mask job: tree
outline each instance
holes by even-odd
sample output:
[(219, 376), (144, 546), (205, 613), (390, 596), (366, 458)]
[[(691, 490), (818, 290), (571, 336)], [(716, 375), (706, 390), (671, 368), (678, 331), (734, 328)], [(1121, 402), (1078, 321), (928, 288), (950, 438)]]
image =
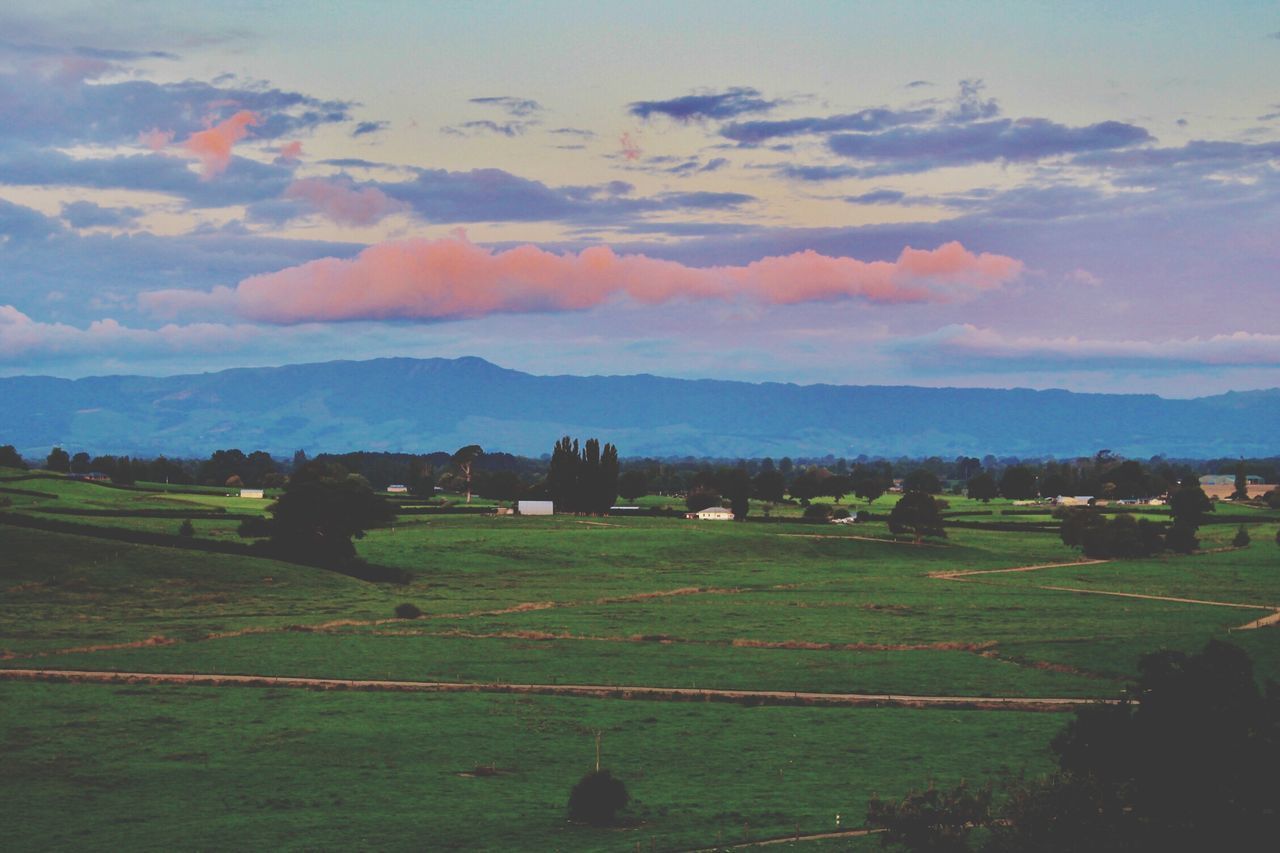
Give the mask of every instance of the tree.
[(58, 446), (54, 446), (51, 450), (46, 459), (46, 470), (62, 473), (68, 473), (70, 470), (70, 456), (65, 450)]
[(1172, 550), (1184, 553), (1190, 553), (1196, 549), (1199, 543), (1196, 534), (1205, 513), (1214, 511), (1214, 506), (1199, 485), (1183, 486), (1171, 495), (1169, 505), (1173, 523), (1166, 536), (1166, 544)]
[(691, 512), (697, 512), (706, 508), (721, 505), (722, 499), (719, 493), (709, 488), (703, 487), (690, 490), (686, 496), (686, 508)]
[(786, 482), (781, 472), (774, 470), (763, 470), (753, 479), (753, 490), (756, 497), (761, 500), (772, 503), (779, 503), (785, 498)]
[(634, 500), (648, 494), (648, 479), (644, 471), (636, 469), (632, 469), (620, 474), (618, 481), (618, 493), (623, 497), (629, 500)]
[(905, 492), (891, 511), (888, 523), (890, 531), (894, 533), (911, 532), (917, 544), (923, 541), (924, 536), (934, 536), (945, 537), (946, 533), (941, 524), (941, 518), (937, 502), (928, 494), (919, 491)]
[(1231, 496), (1232, 500), (1247, 500), (1249, 496), (1248, 493), (1248, 487), (1247, 470), (1243, 459), (1242, 458), (1236, 467), (1234, 483), (1234, 490)]
[(4, 445), (0, 447), (0, 467), (5, 467), (26, 470), (28, 466), (17, 451), (13, 445)]
[(1245, 526), (1241, 523), (1233, 539), (1233, 546), (1237, 548), (1243, 548), (1250, 544), (1251, 538)]
[(904, 478), (902, 487), (904, 492), (923, 492), (929, 494), (939, 494), (942, 490), (942, 486), (938, 477), (929, 470), (921, 468), (913, 471)]
[(869, 506), (886, 492), (886, 487), (883, 480), (871, 474), (867, 474), (859, 478), (855, 479), (854, 494), (858, 498), (866, 501)]
[(569, 816), (571, 820), (596, 826), (609, 826), (616, 822), (618, 812), (626, 806), (630, 798), (625, 785), (621, 780), (614, 778), (608, 769), (598, 769), (585, 775), (571, 790), (568, 805)]
[(981, 472), (969, 479), (966, 490), (969, 498), (986, 502), (998, 495), (996, 480), (989, 474), (985, 472)]
[(395, 519), (394, 507), (374, 492), (364, 478), (318, 462), (310, 462), (295, 472), (280, 498), (268, 509), (274, 518), (271, 524), (271, 547), (288, 555), (324, 563), (347, 561), (356, 555), (352, 538), (361, 538), (367, 529)]
[(607, 443), (601, 446), (597, 438), (588, 439), (580, 450), (578, 440), (565, 435), (554, 447), (546, 479), (546, 488), (557, 509), (562, 512), (605, 513), (616, 501), (618, 493), (619, 464), (616, 446)]
[(476, 459), (483, 455), (483, 450), (479, 445), (473, 444), (459, 448), (451, 457), (451, 462), (458, 470), (466, 483), (466, 504), (471, 502), (472, 467)]
[(88, 453), (82, 451), (75, 453), (71, 460), (70, 469), (71, 473), (83, 474), (91, 471), (91, 459)]
[(900, 801), (883, 801), (875, 794), (868, 803), (866, 822), (868, 827), (885, 829), (881, 845), (900, 844), (910, 851), (937, 851), (943, 853), (968, 850), (967, 837), (974, 828), (987, 826), (991, 821), (992, 789), (990, 785), (972, 791), (963, 781), (949, 792), (931, 786), (923, 791), (911, 791)]
[(751, 480), (745, 467), (741, 466), (733, 469), (722, 469), (717, 476), (717, 483), (722, 494), (729, 499), (735, 521), (745, 521), (749, 512), (749, 500), (751, 489)]
[(835, 475), (826, 479), (824, 483), (824, 494), (833, 498), (837, 505), (845, 495), (854, 491), (854, 485), (851, 477), (846, 475)]
[(412, 460), (409, 465), (405, 484), (410, 494), (416, 497), (425, 498), (434, 496), (435, 478), (434, 470), (426, 458), (420, 457)]
[(1014, 500), (1028, 500), (1037, 497), (1036, 480), (1035, 473), (1025, 466), (1016, 465), (1008, 468), (1002, 473), (999, 483), (1000, 492), (1003, 497)]

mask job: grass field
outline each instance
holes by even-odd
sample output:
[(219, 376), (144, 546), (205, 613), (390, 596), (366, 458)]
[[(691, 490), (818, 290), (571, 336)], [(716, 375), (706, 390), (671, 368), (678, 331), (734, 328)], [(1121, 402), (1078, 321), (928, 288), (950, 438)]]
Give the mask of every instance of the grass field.
[[(1114, 697), (1122, 694), (1141, 654), (1160, 648), (1196, 649), (1215, 636), (1246, 647), (1263, 677), (1280, 678), (1280, 629), (1232, 630), (1280, 608), (1280, 549), (1273, 543), (1280, 515), (1251, 510), (1251, 546), (1225, 551), (1236, 525), (1202, 527), (1203, 554), (1008, 572), (1001, 569), (1081, 562), (1053, 533), (963, 527), (921, 546), (894, 540), (883, 523), (810, 525), (794, 520), (738, 524), (659, 518), (407, 516), (357, 542), (361, 557), (414, 574), (408, 585), (372, 584), (315, 568), (244, 556), (202, 552), (0, 525), (0, 667), (546, 684), (590, 684), (854, 693), (1021, 697)], [(176, 846), (547, 849), (682, 849), (833, 828), (835, 813), (857, 826), (871, 791), (897, 796), (913, 785), (1049, 768), (1048, 740), (1067, 720), (1066, 714), (942, 709), (777, 707), (488, 694), (333, 693), (246, 687), (116, 686), (0, 681), (0, 791), (23, 817), (7, 849), (110, 849)], [(48, 518), (50, 506), (93, 511), (75, 523), (174, 533), (181, 519), (153, 515), (174, 508), (233, 516), (194, 519), (198, 538), (233, 538), (237, 515), (263, 513), (268, 502), (41, 479), (0, 481), (13, 511)], [(626, 781), (635, 799), (630, 828), (595, 831), (564, 821), (568, 789), (594, 762), (594, 731), (603, 731), (605, 763)], [(1008, 504), (956, 501), (951, 510), (983, 512), (964, 521), (1009, 521)], [(401, 602), (416, 604), (424, 618), (392, 619)], [(871, 848), (865, 839), (809, 846)], [(885, 513), (895, 498), (886, 495), (873, 509)]]

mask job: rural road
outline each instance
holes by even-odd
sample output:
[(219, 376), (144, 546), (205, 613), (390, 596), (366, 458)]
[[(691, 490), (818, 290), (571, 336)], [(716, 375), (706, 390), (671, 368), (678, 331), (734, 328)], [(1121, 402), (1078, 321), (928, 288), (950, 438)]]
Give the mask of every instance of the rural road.
[(1100, 702), (1117, 703), (1123, 699), (953, 696), (684, 688), (675, 687), (446, 682), (434, 681), (362, 680), (251, 675), (158, 673), (48, 669), (0, 669), (0, 681), (11, 680), (119, 684), (159, 684), (222, 687), (252, 687), (401, 692), (472, 692), (545, 695), (642, 700), (728, 702), (743, 704), (841, 707), (891, 707), (1035, 711), (1067, 711)]

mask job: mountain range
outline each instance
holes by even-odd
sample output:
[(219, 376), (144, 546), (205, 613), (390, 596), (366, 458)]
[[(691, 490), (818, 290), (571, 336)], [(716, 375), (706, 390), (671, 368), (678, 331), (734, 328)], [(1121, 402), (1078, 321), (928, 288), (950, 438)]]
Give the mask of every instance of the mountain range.
[(565, 434), (614, 442), (623, 456), (697, 457), (965, 455), (1088, 456), (1103, 448), (1138, 458), (1158, 454), (1174, 457), (1266, 456), (1280, 452), (1280, 389), (1230, 393), (1193, 399), (1166, 399), (1154, 395), (1077, 393), (1060, 390), (942, 388), (772, 383), (677, 379), (652, 376), (538, 376), (500, 367), (478, 357), (453, 359), (394, 358), (237, 369), (170, 377), (104, 376), (72, 380), (41, 376), (0, 377), (0, 444), (12, 443), (27, 456), (42, 458), (52, 445), (99, 454), (205, 456), (220, 448), (261, 449), (281, 456), (303, 448), (310, 454), (354, 450), (428, 452), (477, 443), (488, 449), (533, 456), (549, 453), (556, 439)]

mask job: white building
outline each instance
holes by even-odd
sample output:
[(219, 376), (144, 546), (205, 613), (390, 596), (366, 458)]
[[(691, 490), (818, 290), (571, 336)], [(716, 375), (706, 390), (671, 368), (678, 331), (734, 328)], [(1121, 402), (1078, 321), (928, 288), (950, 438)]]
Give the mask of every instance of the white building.
[(554, 514), (554, 505), (553, 501), (521, 500), (517, 504), (517, 511), (519, 515), (544, 516), (549, 516)]
[(239, 495), (241, 498), (262, 499), (264, 498), (264, 489), (242, 488)]
[(732, 510), (723, 507), (713, 506), (694, 512), (687, 513), (685, 517), (689, 519), (712, 520), (733, 520), (734, 516)]
[(408, 494), (408, 487), (402, 484), (392, 484), (387, 486), (386, 491), (392, 494)]

